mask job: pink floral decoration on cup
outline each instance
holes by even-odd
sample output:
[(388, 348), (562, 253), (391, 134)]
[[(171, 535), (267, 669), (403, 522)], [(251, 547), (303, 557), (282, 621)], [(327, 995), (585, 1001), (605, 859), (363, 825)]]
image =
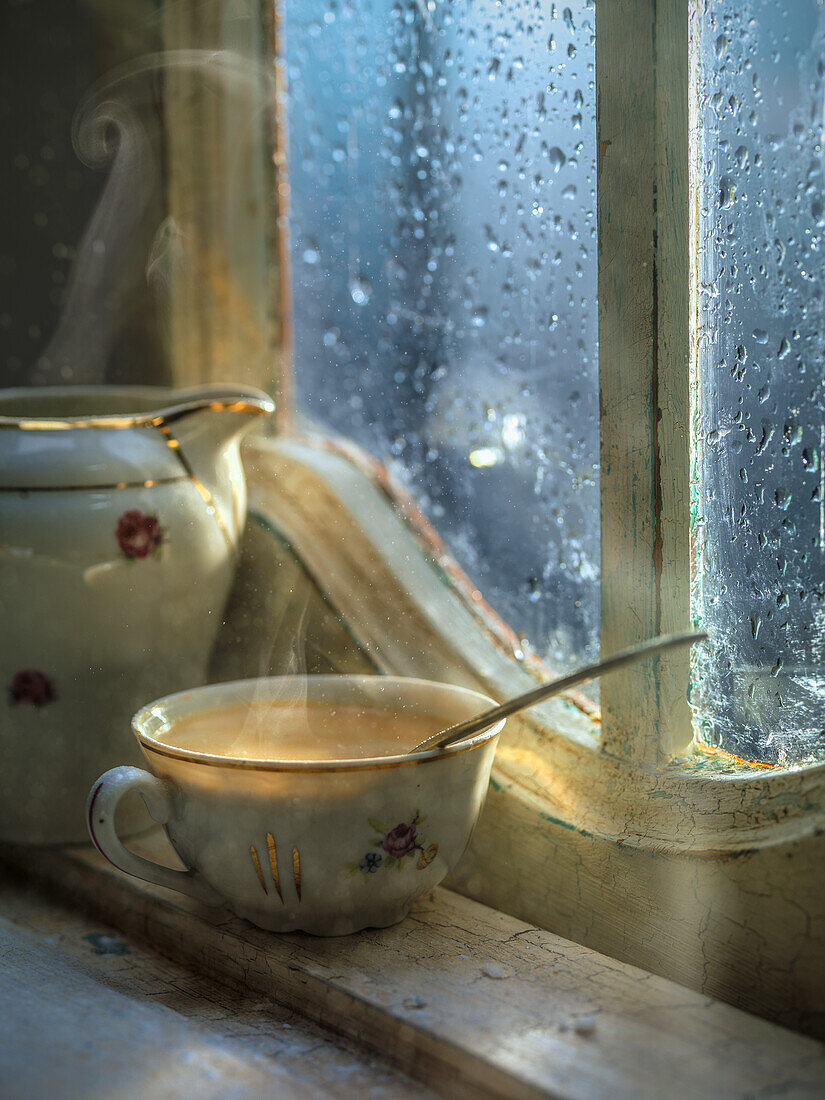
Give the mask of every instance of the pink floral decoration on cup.
[(37, 669), (19, 670), (13, 677), (10, 686), (10, 694), (12, 701), (16, 704), (27, 704), (39, 707), (48, 704), (56, 698), (51, 681), (44, 673)]
[(360, 873), (370, 875), (393, 867), (400, 871), (408, 858), (414, 861), (418, 870), (422, 870), (429, 866), (438, 854), (439, 846), (437, 842), (428, 845), (420, 831), (420, 827), (426, 819), (419, 809), (409, 819), (390, 828), (383, 822), (375, 818), (367, 818), (368, 824), (377, 834), (372, 843), (373, 850), (365, 853), (361, 860), (347, 864), (347, 877)]
[(125, 512), (119, 517), (115, 534), (121, 551), (128, 560), (145, 559), (158, 550), (163, 540), (163, 533), (157, 516), (143, 513), (139, 510), (133, 509)]
[(381, 843), (382, 850), (394, 858), (399, 859), (408, 853), (416, 847), (417, 828), (416, 830), (417, 817), (410, 824), (400, 823), (386, 833)]

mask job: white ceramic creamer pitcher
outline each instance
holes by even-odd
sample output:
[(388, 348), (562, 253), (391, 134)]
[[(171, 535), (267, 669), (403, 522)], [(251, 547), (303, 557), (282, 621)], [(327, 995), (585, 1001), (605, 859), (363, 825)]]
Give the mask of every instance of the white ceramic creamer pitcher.
[(209, 655), (231, 583), (247, 503), (239, 449), (241, 435), (274, 405), (263, 392), (234, 386), (181, 391), (125, 387), (78, 387), (0, 390), (0, 840), (28, 843), (70, 842), (84, 838), (83, 803), (90, 783), (100, 771), (135, 754), (128, 731), (130, 714), (149, 699), (204, 683)]

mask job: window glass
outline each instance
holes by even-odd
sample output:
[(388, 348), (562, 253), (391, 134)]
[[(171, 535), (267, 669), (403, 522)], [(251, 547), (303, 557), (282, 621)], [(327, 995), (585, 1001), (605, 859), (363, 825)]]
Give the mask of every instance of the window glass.
[(286, 0), (286, 35), (289, 88), (289, 153), (298, 407), (313, 420), (356, 441), (384, 461), (411, 488), (465, 570), (501, 614), (559, 668), (598, 651), (599, 594), (599, 448), (596, 325), (594, 14), (592, 3), (550, 4), (537, 0), (459, 4), (433, 0), (365, 0), (361, 3)]
[(825, 226), (823, 100), (825, 89), (825, 14), (818, 0), (720, 2), (703, 5), (699, 79), (701, 139), (699, 372), (697, 433), (695, 441), (697, 578), (694, 597), (696, 615), (711, 632), (714, 645), (699, 661), (694, 694), (705, 738), (742, 756), (770, 762), (797, 762), (825, 756), (825, 585), (825, 542), (823, 360), (825, 353)]

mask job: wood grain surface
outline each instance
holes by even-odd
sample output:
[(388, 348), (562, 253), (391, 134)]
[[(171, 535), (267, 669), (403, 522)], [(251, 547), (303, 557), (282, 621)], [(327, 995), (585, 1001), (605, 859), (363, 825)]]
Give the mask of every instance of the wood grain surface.
[(335, 1097), (370, 1100), (427, 1098), (431, 1091), (390, 1068), (387, 1063), (263, 996), (235, 991), (208, 976), (195, 973), (106, 925), (15, 881), (0, 877), (0, 1093), (8, 1100), (88, 1100), (93, 1097), (108, 1100), (202, 1098), (249, 1100), (266, 1096), (287, 1100)]
[[(272, 935), (230, 915), (121, 875), (90, 848), (57, 850), (5, 849), (6, 864), (69, 895), (129, 935), (139, 936), (181, 965), (229, 984), (248, 994), (269, 998), (391, 1060), (398, 1068), (450, 1097), (681, 1097), (820, 1097), (825, 1074), (824, 1046), (439, 888), (416, 904), (409, 918), (393, 928), (328, 939), (299, 934)], [(134, 846), (155, 859), (169, 846), (158, 829)]]

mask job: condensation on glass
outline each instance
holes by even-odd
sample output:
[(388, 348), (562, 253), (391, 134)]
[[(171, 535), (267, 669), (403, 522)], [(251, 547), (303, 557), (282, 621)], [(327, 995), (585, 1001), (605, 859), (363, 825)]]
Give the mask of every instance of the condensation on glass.
[(286, 0), (293, 280), (299, 410), (369, 449), (412, 489), (464, 568), (500, 613), (542, 654), (559, 667), (598, 651), (599, 593), (599, 451), (596, 318), (594, 17), (593, 3), (549, 4), (541, 0), (452, 4), (427, 0), (365, 0), (361, 4)]
[(695, 448), (695, 616), (711, 633), (712, 645), (697, 661), (693, 694), (703, 738), (749, 759), (792, 764), (825, 757), (825, 411), (823, 399), (823, 362), (825, 355), (825, 119), (825, 12), (817, 0), (721, 2), (703, 4), (699, 55), (700, 191), (699, 359)]

